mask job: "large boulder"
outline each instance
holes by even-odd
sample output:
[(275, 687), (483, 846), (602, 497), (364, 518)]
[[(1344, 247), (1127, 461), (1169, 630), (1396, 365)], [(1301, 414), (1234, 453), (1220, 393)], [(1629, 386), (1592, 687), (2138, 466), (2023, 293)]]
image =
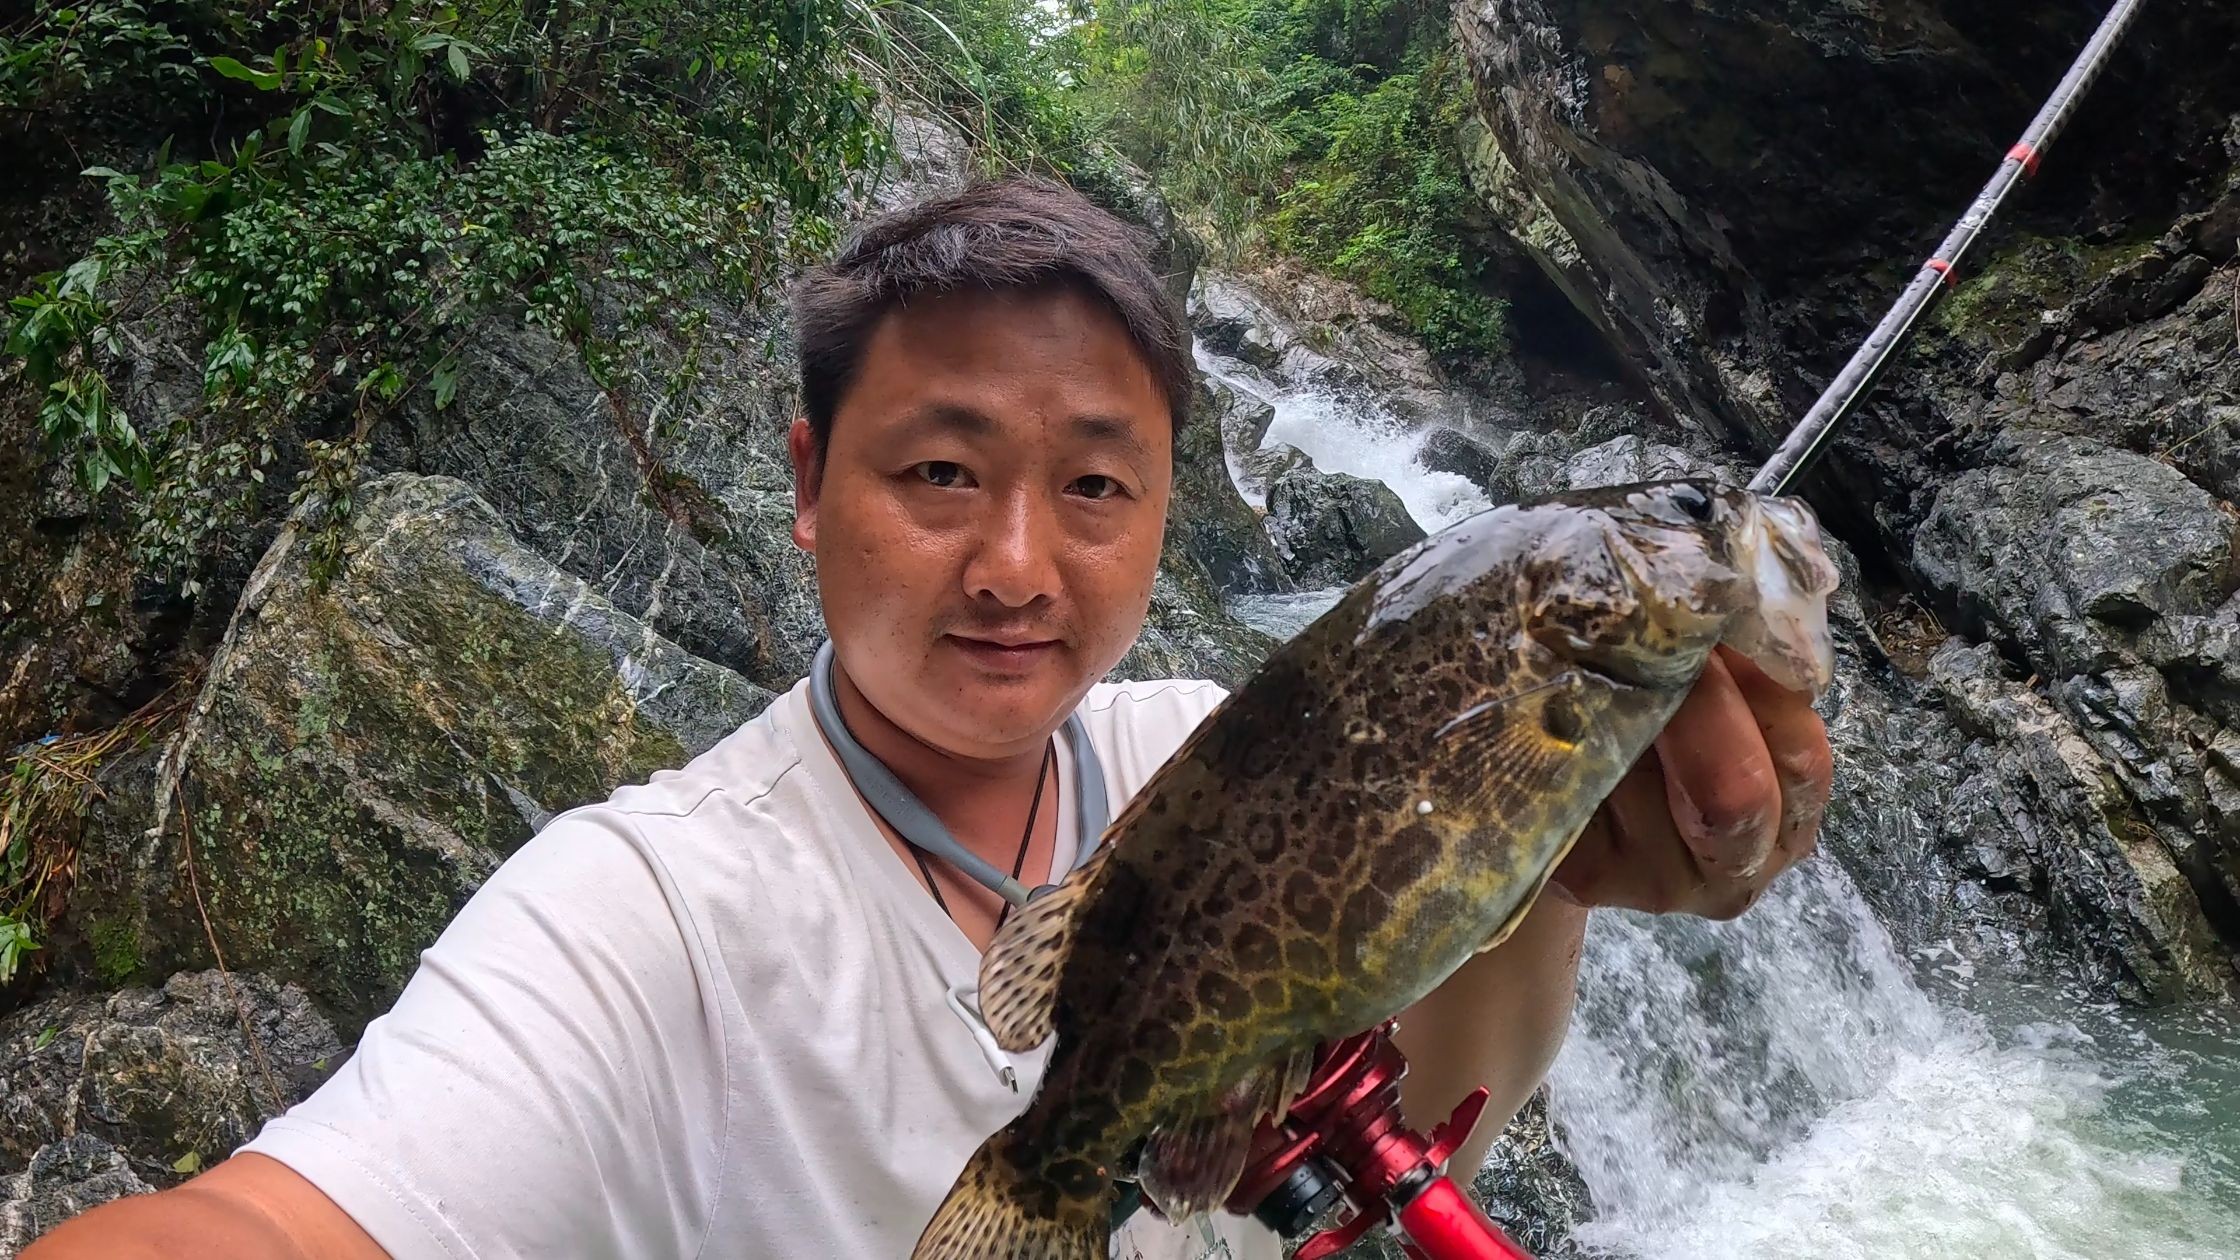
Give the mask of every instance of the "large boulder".
[(2240, 523), (2213, 497), (2166, 464), (2082, 438), (2020, 431), (2004, 434), (1992, 447), (1990, 463), (1956, 476), (1938, 492), (1914, 549), (1914, 563), (1925, 582), (1953, 607), (1970, 630), (2008, 639), (2047, 673), (2065, 676), (2113, 665), (2129, 637), (2167, 616), (2205, 614), (2234, 592), (2236, 575), (2233, 550)]
[(392, 474), (359, 487), (331, 580), (316, 572), (317, 520), (301, 518), (285, 530), (254, 574), (187, 721), (156, 763), (127, 758), (106, 819), (88, 830), (67, 925), (109, 980), (205, 964), (211, 935), (229, 963), (301, 983), (354, 1022), (388, 1006), (424, 949), (492, 868), (554, 814), (688, 760), (761, 709), (770, 695), (733, 672), (691, 656), (513, 538), (488, 502), (457, 480)]
[(221, 1161), (273, 1117), (313, 1091), (343, 1060), (347, 1049), (304, 990), (254, 973), (208, 971), (174, 974), (157, 989), (132, 987), (114, 993), (51, 998), (29, 1005), (0, 1021), (0, 1167), (31, 1161), (34, 1178), (43, 1177), (40, 1151), (88, 1135), (111, 1145), (129, 1164), (130, 1176), (159, 1187), (176, 1183), (197, 1168)]
[(1381, 482), (1342, 473), (1323, 472), (1303, 459), (1276, 478), (1268, 488), (1269, 525), (1294, 580), (1305, 586), (1345, 585), (1361, 579), (1385, 560), (1428, 536), (1412, 518), (1397, 494)]
[(2120, 785), (2131, 823), (2159, 840), (2194, 886), (2209, 920), (2232, 948), (2240, 949), (2240, 835), (2227, 824), (2224, 804), (2240, 786), (2220, 752), (2240, 742), (2240, 705), (2235, 705), (2233, 635), (2240, 626), (2240, 581), (2234, 551), (2240, 528), (2231, 509), (2167, 464), (2079, 437), (2015, 430), (1992, 443), (1989, 463), (1953, 479), (1935, 498), (1915, 548), (1915, 568), (1964, 630), (2006, 645), (2048, 683), (2048, 694)]
[(138, 1175), (124, 1155), (107, 1142), (91, 1133), (80, 1133), (39, 1148), (21, 1172), (0, 1178), (0, 1260), (11, 1260), (18, 1252), (64, 1221), (107, 1202), (131, 1195), (151, 1192), (156, 1188)]

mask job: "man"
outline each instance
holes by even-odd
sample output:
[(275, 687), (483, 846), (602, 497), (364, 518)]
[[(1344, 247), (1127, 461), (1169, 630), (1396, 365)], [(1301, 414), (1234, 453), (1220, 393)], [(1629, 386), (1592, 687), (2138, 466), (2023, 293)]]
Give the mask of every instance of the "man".
[[(860, 744), (971, 853), (1029, 885), (1060, 878), (1091, 841), (1071, 820), (1082, 787), (1071, 742), (1085, 733), (1117, 809), (1221, 697), (1211, 683), (1098, 684), (1138, 635), (1151, 595), (1171, 487), (1173, 438), (1191, 391), (1188, 336), (1131, 230), (1054, 184), (1012, 180), (943, 196), (877, 220), (798, 290), (803, 416), (791, 426), (799, 545), (814, 552), (833, 653), (834, 724), (820, 725), (807, 682), (686, 767), (559, 818), (500, 868), (429, 951), (406, 990), (330, 1082), (224, 1163), (175, 1190), (99, 1208), (27, 1251), (28, 1260), (139, 1257), (903, 1257), (977, 1143), (1025, 1107), (1047, 1053), (1005, 1054), (978, 1021), (976, 967), (1004, 912), (1000, 897), (888, 827), (893, 797), (853, 779), (835, 750)], [(1466, 1166), (1535, 1087), (1560, 1044), (1588, 905), (1728, 916), (1810, 848), (1829, 786), (1827, 740), (1809, 706), (1733, 656), (1715, 661), (1650, 757), (1619, 787), (1524, 926), (1402, 1017), (1410, 1114), (1428, 1122), (1482, 1082), (1495, 1094)], [(1177, 1227), (1140, 1213), (1114, 1242), (1123, 1258), (1276, 1257), (1276, 1240), (1237, 1217)]]

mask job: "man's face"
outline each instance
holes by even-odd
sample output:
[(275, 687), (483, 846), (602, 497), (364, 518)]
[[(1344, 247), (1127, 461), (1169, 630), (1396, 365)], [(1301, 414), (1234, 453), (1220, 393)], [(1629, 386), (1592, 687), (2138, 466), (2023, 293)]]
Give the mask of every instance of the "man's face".
[(1171, 487), (1171, 426), (1164, 393), (1119, 319), (1097, 300), (1068, 289), (944, 294), (891, 312), (876, 326), (834, 420), (820, 478), (804, 421), (794, 425), (798, 544), (816, 554), (823, 611), (843, 670), (875, 708), (913, 737), (953, 755), (990, 759), (1036, 748), (1133, 643), (1149, 606)]

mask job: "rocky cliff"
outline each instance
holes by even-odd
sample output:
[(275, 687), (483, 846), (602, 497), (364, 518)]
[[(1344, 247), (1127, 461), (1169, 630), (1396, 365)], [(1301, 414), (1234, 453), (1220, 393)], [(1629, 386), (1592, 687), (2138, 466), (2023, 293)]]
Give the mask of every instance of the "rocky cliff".
[[(2173, 997), (2227, 989), (2240, 939), (2240, 727), (2235, 726), (2240, 571), (2233, 554), (2240, 411), (2240, 81), (2228, 72), (2240, 7), (2153, 6), (2045, 169), (1971, 261), (1974, 271), (1804, 489), (1865, 562), (1873, 623), (1918, 650), (1868, 653), (1906, 665), (1875, 684), (1929, 721), (1905, 720), (1927, 856), (1853, 853), (1876, 896), (1947, 926), (1974, 905), (2019, 902), (2007, 924), (2042, 923), (2095, 980), (2133, 994)], [(1936, 1), (1818, 6), (1723, 0), (1680, 6), (1619, 0), (1465, 0), (1454, 9), (1479, 108), (1465, 138), (1477, 186), (1508, 228), (1508, 247), (1532, 261), (1627, 361), (1657, 410), (1712, 426), (1739, 458), (1762, 456), (1811, 401), (1987, 177), (2106, 10), (2100, 3), (2041, 4), (2026, 11)], [(1892, 858), (1927, 882), (1888, 879)], [(1960, 638), (1928, 661), (1940, 628)]]

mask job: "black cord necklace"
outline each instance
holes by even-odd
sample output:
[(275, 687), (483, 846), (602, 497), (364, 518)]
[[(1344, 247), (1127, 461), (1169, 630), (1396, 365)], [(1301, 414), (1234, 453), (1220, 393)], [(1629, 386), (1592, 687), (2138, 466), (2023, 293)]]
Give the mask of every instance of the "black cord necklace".
[[(1046, 745), (1045, 755), (1041, 764), (1029, 814), (1010, 875), (1014, 881), (1019, 880), (1039, 815), (1040, 803), (1055, 760), (1055, 747), (1053, 740)], [(955, 915), (940, 892), (924, 850), (912, 844), (910, 848), (928, 888), (940, 909), (955, 922)], [(997, 928), (1001, 927), (1014, 907), (1006, 900), (997, 920)]]

